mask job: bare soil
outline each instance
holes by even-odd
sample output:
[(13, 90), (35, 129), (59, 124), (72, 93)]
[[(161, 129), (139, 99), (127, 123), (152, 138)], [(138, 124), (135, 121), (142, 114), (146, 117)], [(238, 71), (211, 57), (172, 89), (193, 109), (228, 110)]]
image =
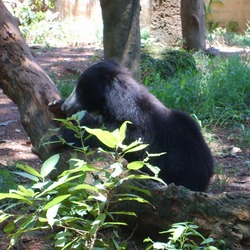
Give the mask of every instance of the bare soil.
[[(215, 139), (210, 145), (216, 160), (217, 170), (208, 191), (213, 193), (239, 190), (250, 191), (250, 150), (246, 144), (242, 143), (242, 135), (240, 130), (232, 128), (228, 129), (219, 128), (213, 131), (213, 136)], [(2, 90), (0, 90), (0, 169), (11, 166), (17, 162), (23, 162), (39, 169), (41, 162), (37, 156), (31, 152), (32, 145), (26, 132), (20, 122), (20, 118), (18, 110), (15, 104), (3, 94)], [(72, 49), (68, 48), (53, 48), (44, 50), (39, 48), (33, 48), (34, 53), (38, 61), (47, 72), (55, 74), (58, 78), (73, 74), (78, 74), (94, 62), (102, 58), (102, 51), (97, 47), (89, 46), (80, 49), (76, 48)], [(23, 239), (21, 244), (17, 249), (52, 249), (47, 243), (42, 241), (40, 237), (34, 237), (30, 236)], [(0, 243), (0, 249), (7, 249), (5, 240)], [(250, 129), (249, 126), (245, 128)]]

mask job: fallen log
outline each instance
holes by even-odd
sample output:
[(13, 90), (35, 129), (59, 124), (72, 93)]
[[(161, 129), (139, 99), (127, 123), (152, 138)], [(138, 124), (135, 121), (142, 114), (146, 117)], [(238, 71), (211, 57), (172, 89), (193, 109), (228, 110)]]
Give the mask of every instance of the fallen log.
[[(204, 236), (225, 241), (226, 245), (229, 249), (250, 249), (250, 192), (233, 192), (217, 194), (211, 194), (199, 192), (193, 192), (182, 187), (178, 187), (172, 184), (165, 188), (161, 183), (154, 182), (147, 180), (148, 181), (135, 180), (132, 184), (139, 188), (146, 189), (151, 191), (151, 196), (142, 197), (149, 201), (151, 205), (136, 202), (122, 203), (118, 203), (119, 207), (114, 208), (122, 211), (128, 209), (135, 212), (138, 216), (135, 218), (131, 217), (127, 218), (131, 231), (136, 227), (138, 232), (145, 237), (148, 235), (154, 238), (160, 238), (158, 232), (168, 230), (171, 224), (178, 222), (189, 221), (194, 223), (199, 226), (201, 232)], [(122, 192), (131, 194), (131, 190), (125, 184)], [(142, 193), (137, 194), (141, 196)]]

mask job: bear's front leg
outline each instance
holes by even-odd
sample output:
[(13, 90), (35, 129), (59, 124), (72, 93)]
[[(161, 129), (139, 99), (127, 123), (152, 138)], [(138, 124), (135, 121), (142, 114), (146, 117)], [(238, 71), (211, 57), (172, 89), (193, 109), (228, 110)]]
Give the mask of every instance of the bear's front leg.
[(65, 112), (61, 109), (62, 104), (64, 103), (64, 100), (60, 99), (61, 100), (55, 100), (49, 103), (48, 106), (49, 111), (50, 111), (54, 114), (56, 118), (66, 118), (67, 116)]

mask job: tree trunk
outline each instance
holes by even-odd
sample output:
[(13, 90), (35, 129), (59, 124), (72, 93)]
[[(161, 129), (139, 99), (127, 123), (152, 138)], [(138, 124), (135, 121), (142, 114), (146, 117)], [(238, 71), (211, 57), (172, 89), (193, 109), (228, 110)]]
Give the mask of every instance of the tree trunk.
[(140, 69), (139, 65), (140, 61), (140, 28), (139, 24), (140, 6), (140, 0), (100, 0), (101, 4), (103, 21), (104, 27), (103, 37), (104, 51), (104, 55), (105, 59), (113, 58), (117, 58), (120, 62), (132, 71), (135, 79), (140, 80)]
[(202, 0), (181, 0), (181, 13), (182, 31), (182, 35), (184, 40), (184, 44), (183, 45), (185, 49), (190, 50), (204, 50), (206, 49), (205, 40), (205, 20), (204, 1)]
[(54, 127), (52, 120), (53, 116), (48, 110), (47, 106), (50, 101), (60, 98), (59, 92), (51, 80), (38, 64), (23, 39), (18, 28), (18, 20), (12, 16), (6, 8), (2, 1), (0, 0), (0, 81), (0, 87), (7, 96), (14, 101), (19, 110), (22, 124), (30, 138), (33, 146), (41, 159), (46, 160), (51, 154), (47, 147), (41, 146), (41, 138), (46, 134), (49, 129)]
[[(137, 181), (132, 184), (140, 188), (150, 190), (153, 197), (144, 197), (150, 201), (152, 205), (147, 205), (133, 202), (125, 203), (119, 203), (124, 207), (114, 209), (134, 211), (137, 213), (136, 221), (129, 222), (130, 227), (136, 222), (140, 232), (145, 235), (151, 235), (152, 231), (166, 230), (171, 223), (181, 221), (193, 221), (198, 224), (203, 232), (208, 236), (225, 240), (228, 246), (234, 249), (250, 249), (250, 194), (245, 192), (225, 193), (217, 195), (213, 195), (191, 192), (183, 188), (171, 185), (167, 188), (150, 181)], [(52, 154), (47, 147), (40, 146), (40, 141), (49, 129), (56, 127), (52, 121), (53, 116), (48, 110), (47, 106), (49, 102), (60, 98), (58, 91), (50, 79), (37, 63), (35, 59), (32, 55), (28, 47), (23, 40), (17, 26), (17, 22), (10, 14), (0, 0), (0, 86), (6, 95), (14, 101), (18, 107), (20, 113), (22, 125), (26, 130), (31, 139), (31, 142), (38, 152), (41, 159), (45, 160)], [(124, 185), (122, 192), (131, 193), (131, 189)]]

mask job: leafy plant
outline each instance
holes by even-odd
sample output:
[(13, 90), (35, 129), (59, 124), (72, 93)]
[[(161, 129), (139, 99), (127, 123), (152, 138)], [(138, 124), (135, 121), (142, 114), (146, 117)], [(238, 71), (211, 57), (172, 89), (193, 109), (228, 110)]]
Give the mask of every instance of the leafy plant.
[(60, 79), (57, 78), (59, 77), (55, 74), (50, 74), (51, 79), (56, 83), (56, 85), (60, 92), (62, 98), (65, 99), (68, 97), (73, 90), (76, 83), (79, 77), (82, 72), (78, 71), (80, 70), (75, 70), (74, 74), (70, 75), (72, 76), (70, 78), (68, 72), (65, 72), (65, 76), (64, 74), (60, 74)]
[(238, 32), (239, 30), (239, 26), (238, 22), (232, 20), (232, 22), (231, 20), (228, 24), (228, 27), (229, 31), (234, 32)]
[(248, 121), (250, 89), (249, 58), (237, 56), (233, 56), (226, 58), (217, 57), (211, 58), (197, 52), (194, 56), (198, 70), (196, 69), (188, 68), (185, 70), (178, 70), (176, 74), (170, 78), (163, 77), (159, 74), (158, 67), (151, 64), (151, 69), (143, 73), (148, 74), (144, 81), (145, 85), (149, 88), (151, 92), (155, 95), (167, 106), (171, 108), (183, 110), (195, 115), (205, 125), (210, 124), (223, 125), (244, 124)]
[(180, 51), (176, 50), (175, 51), (167, 50), (159, 54), (153, 55), (146, 52), (142, 53), (141, 69), (142, 67), (142, 78), (146, 86), (150, 82), (155, 80), (155, 78), (161, 78), (166, 80), (171, 78), (177, 74), (177, 72), (184, 72), (189, 70), (196, 70), (196, 64), (192, 54), (184, 51)]
[[(17, 5), (17, 7), (12, 11), (14, 11), (14, 15), (19, 19), (21, 24), (20, 29), (25, 38), (26, 34), (27, 36), (28, 30), (28, 26), (41, 21), (45, 19), (45, 13), (42, 11), (37, 9), (37, 7), (36, 3), (28, 0), (26, 0), (22, 3)], [(38, 1), (36, 2), (40, 2), (42, 1)]]
[[(143, 149), (148, 146), (138, 141), (134, 142), (129, 145), (122, 144), (125, 138), (127, 123), (126, 121), (120, 128), (112, 132), (99, 129), (92, 129), (84, 127), (89, 133), (97, 137), (112, 151), (101, 151), (113, 160), (100, 168), (81, 159), (73, 158), (70, 161), (71, 168), (65, 171), (61, 174), (53, 181), (48, 179), (48, 176), (55, 167), (59, 159), (59, 155), (55, 155), (45, 161), (41, 168), (40, 172), (29, 166), (21, 164), (16, 166), (21, 170), (14, 173), (30, 180), (33, 184), (27, 186), (19, 185), (17, 189), (12, 189), (7, 193), (0, 193), (0, 200), (7, 199), (13, 199), (17, 201), (14, 206), (16, 211), (22, 210), (21, 214), (20, 212), (13, 213), (13, 205), (8, 207), (0, 213), (0, 222), (8, 221), (2, 230), (11, 237), (9, 249), (16, 244), (20, 236), (27, 232), (53, 229), (53, 236), (55, 240), (55, 247), (61, 249), (93, 249), (98, 247), (98, 249), (117, 248), (119, 244), (119, 240), (114, 231), (118, 226), (126, 226), (124, 222), (115, 220), (117, 215), (136, 216), (132, 211), (113, 211), (109, 208), (111, 204), (125, 201), (134, 201), (148, 203), (148, 201), (134, 194), (114, 193), (114, 189), (123, 184), (126, 180), (139, 178), (159, 180), (158, 178), (145, 175), (137, 175), (132, 172), (139, 169), (146, 165), (151, 169), (155, 169), (148, 164), (147, 160), (131, 162), (126, 167), (121, 164), (120, 157), (128, 153)], [(70, 123), (74, 117), (63, 121), (69, 127), (71, 126), (77, 134), (81, 133), (83, 128), (76, 128)], [(77, 148), (77, 152), (87, 154), (86, 147)], [(140, 190), (145, 194), (150, 195), (149, 190)], [(108, 231), (109, 237), (105, 237), (105, 231)]]
[(11, 189), (16, 188), (17, 186), (13, 173), (6, 169), (0, 169), (0, 192), (7, 192)]
[[(249, 47), (250, 45), (250, 25), (249, 27), (250, 21), (248, 20), (246, 24), (247, 27), (245, 31), (243, 33), (227, 32), (229, 31), (225, 28), (217, 27), (211, 31), (207, 33), (207, 39), (210, 45), (213, 46), (217, 46), (218, 44), (219, 43), (223, 45), (232, 46)], [(232, 23), (233, 25), (231, 28), (233, 29), (237, 28), (234, 23)], [(230, 30), (230, 27), (228, 27), (229, 28)]]
[[(199, 250), (197, 249), (210, 250), (220, 250), (216, 247), (209, 244), (215, 243), (213, 238), (206, 238), (201, 234), (197, 231), (198, 227), (198, 226), (188, 222), (183, 222), (179, 223), (172, 224), (172, 228), (166, 231), (161, 232), (161, 234), (170, 234), (169, 240), (167, 243), (161, 242), (155, 242), (148, 238), (143, 241), (152, 243), (146, 248), (147, 250), (154, 249), (162, 249), (160, 250), (167, 249), (175, 250), (184, 249), (192, 249)], [(196, 243), (199, 242), (201, 243)]]

